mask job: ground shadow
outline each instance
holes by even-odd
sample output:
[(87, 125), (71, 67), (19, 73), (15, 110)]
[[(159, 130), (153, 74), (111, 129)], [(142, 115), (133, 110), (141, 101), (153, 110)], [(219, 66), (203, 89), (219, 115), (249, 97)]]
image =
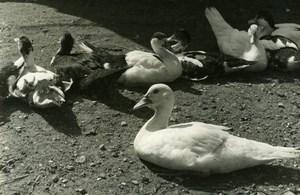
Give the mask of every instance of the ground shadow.
[[(218, 174), (207, 177), (204, 177), (200, 174), (195, 172), (189, 171), (177, 171), (166, 169), (140, 159), (142, 163), (154, 173), (163, 178), (169, 181), (185, 187), (191, 189), (198, 191), (215, 192), (218, 190), (231, 190), (235, 189), (239, 187), (255, 185), (267, 185), (272, 186), (284, 185), (288, 185), (296, 181), (291, 178), (300, 178), (300, 170), (298, 169), (281, 166), (265, 165), (258, 166), (251, 168), (244, 169), (227, 174)], [(247, 179), (245, 179), (245, 175), (247, 175)]]
[(81, 135), (81, 130), (77, 123), (76, 118), (70, 106), (65, 105), (59, 108), (52, 108), (44, 109), (32, 108), (25, 102), (20, 101), (20, 99), (9, 98), (7, 99), (0, 100), (0, 112), (1, 110), (0, 122), (9, 122), (11, 114), (18, 110), (26, 114), (36, 113), (43, 117), (48, 123), (51, 126), (56, 130), (65, 134), (68, 135), (76, 136)]

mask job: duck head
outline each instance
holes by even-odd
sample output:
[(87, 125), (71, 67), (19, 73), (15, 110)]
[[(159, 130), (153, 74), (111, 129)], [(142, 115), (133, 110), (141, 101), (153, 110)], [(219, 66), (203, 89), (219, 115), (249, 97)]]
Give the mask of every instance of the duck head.
[(71, 34), (70, 32), (65, 32), (61, 38), (59, 39), (60, 47), (57, 53), (57, 54), (62, 55), (69, 55), (73, 47), (74, 43), (74, 39)]
[(133, 109), (135, 110), (146, 106), (151, 107), (151, 106), (155, 108), (157, 111), (157, 109), (165, 107), (165, 106), (170, 107), (172, 108), (174, 103), (174, 95), (172, 89), (168, 86), (164, 84), (154, 84), (149, 88), (147, 92), (141, 100), (135, 105)]
[(271, 13), (265, 10), (260, 10), (255, 17), (247, 21), (249, 25), (256, 24), (258, 25), (258, 31), (261, 36), (268, 35), (269, 35), (276, 29), (275, 24), (273, 17)]
[(32, 51), (33, 53), (33, 47), (31, 41), (26, 36), (22, 36), (19, 38), (15, 38), (14, 41), (17, 42), (18, 46), (18, 48), (20, 52), (23, 56), (28, 56)]
[(257, 35), (258, 31), (258, 26), (259, 25), (253, 24), (249, 27), (248, 32), (248, 33), (251, 45), (252, 43), (253, 45), (258, 37)]
[(150, 43), (151, 41), (151, 45), (154, 50), (157, 49), (162, 48), (160, 47), (165, 47), (167, 43), (167, 37), (164, 33), (160, 32), (155, 32), (157, 33), (154, 33), (152, 37)]
[(179, 29), (177, 29), (174, 34), (167, 39), (168, 42), (173, 43), (174, 43), (171, 47), (174, 53), (180, 53), (184, 51), (187, 48), (190, 41), (191, 40), (190, 35), (185, 29), (181, 28)]

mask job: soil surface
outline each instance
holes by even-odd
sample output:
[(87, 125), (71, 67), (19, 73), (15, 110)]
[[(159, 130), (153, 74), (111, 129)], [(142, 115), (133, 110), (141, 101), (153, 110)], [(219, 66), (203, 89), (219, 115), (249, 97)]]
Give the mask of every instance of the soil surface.
[[(26, 103), (11, 99), (0, 101), (0, 194), (9, 195), (16, 194), (56, 194), (60, 195), (89, 194), (216, 194), (300, 194), (300, 159), (283, 160), (274, 162), (270, 165), (260, 166), (223, 175), (216, 175), (206, 178), (186, 173), (164, 170), (141, 161), (135, 154), (133, 148), (133, 141), (139, 129), (152, 115), (153, 111), (147, 108), (132, 112), (133, 106), (147, 90), (147, 88), (127, 88), (115, 85), (108, 100), (100, 100), (69, 94), (67, 103), (60, 108), (43, 110), (30, 108)], [(218, 51), (214, 36), (204, 15), (205, 1), (154, 0), (126, 1), (117, 0), (89, 1), (42, 1), (36, 0), (24, 2), (14, 1), (0, 3), (0, 66), (17, 59), (20, 55), (13, 39), (25, 35), (33, 40), (37, 64), (46, 67), (58, 48), (58, 39), (64, 31), (70, 31), (77, 40), (83, 38), (94, 44), (118, 51), (126, 52), (136, 49), (151, 50), (149, 41), (152, 34), (157, 31), (170, 34), (178, 27), (185, 27), (192, 35), (192, 43), (189, 49), (212, 51)], [(231, 134), (268, 143), (274, 145), (300, 147), (300, 81), (299, 73), (281, 73), (268, 70), (264, 73), (251, 75), (243, 74), (236, 74), (201, 82), (192, 82), (180, 79), (170, 84), (176, 95), (176, 108), (172, 114), (171, 124), (193, 121), (199, 121), (232, 127)], [(215, 2), (218, 9), (230, 24), (240, 29), (247, 29), (247, 20), (255, 15), (258, 9), (267, 9), (272, 12), (277, 23), (284, 22), (300, 23), (300, 1), (258, 1), (224, 0)]]

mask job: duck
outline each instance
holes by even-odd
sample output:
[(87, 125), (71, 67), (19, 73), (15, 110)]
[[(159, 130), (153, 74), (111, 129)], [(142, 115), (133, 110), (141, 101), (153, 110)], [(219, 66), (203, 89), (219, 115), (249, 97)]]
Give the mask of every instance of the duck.
[(74, 46), (75, 40), (70, 32), (64, 32), (62, 36), (59, 41), (60, 45), (59, 49), (53, 57), (50, 63), (50, 69), (57, 74), (63, 79), (68, 80), (72, 80), (73, 82), (72, 90), (91, 96), (105, 97), (109, 93), (109, 89), (113, 86), (111, 86), (121, 75), (124, 72), (128, 69), (128, 66), (126, 65), (124, 57), (119, 55), (112, 55), (108, 52), (101, 48), (97, 48), (93, 46), (93, 45), (86, 41), (81, 41), (79, 45), (83, 51), (75, 53), (71, 53)]
[(259, 10), (254, 18), (248, 20), (248, 24), (252, 24), (255, 23), (259, 26), (259, 30), (260, 36), (270, 35), (275, 36), (282, 36), (287, 38), (294, 42), (297, 46), (300, 46), (300, 26), (299, 24), (291, 23), (285, 23), (275, 24), (273, 16), (269, 11), (265, 10)]
[(229, 25), (224, 19), (219, 12), (215, 7), (207, 7), (205, 10), (205, 15), (211, 27), (213, 32), (215, 35), (220, 52), (227, 55), (242, 59), (249, 61), (256, 61), (256, 64), (250, 66), (244, 69), (244, 71), (253, 72), (260, 72), (264, 71), (267, 67), (268, 62), (266, 53), (264, 48), (261, 44), (259, 38), (261, 37), (258, 31), (258, 25), (253, 24), (249, 27), (248, 32), (241, 30), (236, 29)]
[(196, 81), (201, 81), (211, 77), (217, 77), (222, 75), (228, 73), (239, 71), (256, 63), (256, 61), (249, 61), (237, 58), (220, 53), (216, 53), (201, 51), (185, 51), (189, 44), (191, 40), (189, 32), (182, 28), (179, 28), (167, 39), (170, 44), (171, 51), (174, 52), (179, 59), (182, 65), (182, 69), (183, 69), (181, 77), (189, 80)]
[(265, 35), (260, 38), (260, 40), (265, 49), (267, 53), (268, 59), (268, 66), (272, 69), (274, 69), (283, 72), (291, 72), (298, 71), (300, 68), (300, 54), (299, 49), (296, 43), (286, 37), (278, 35)]
[(161, 32), (157, 32), (153, 34), (150, 42), (154, 53), (136, 50), (129, 52), (125, 55), (126, 64), (131, 67), (123, 73), (117, 82), (125, 85), (126, 86), (145, 86), (160, 82), (167, 83), (172, 82), (181, 76), (182, 72), (182, 66), (179, 60), (176, 55), (167, 49), (167, 35)]
[[(167, 47), (167, 35), (161, 32), (157, 32), (153, 34), (150, 43), (152, 48), (154, 52), (149, 52), (138, 50), (131, 51), (123, 55), (118, 55), (115, 61), (119, 61), (121, 67), (127, 67), (127, 70), (118, 78), (116, 82), (122, 85), (131, 87), (142, 86), (148, 86), (155, 83), (163, 82), (167, 83), (172, 82), (181, 76), (182, 72), (182, 67), (180, 62), (176, 55), (170, 51)], [(106, 61), (107, 66), (106, 64), (105, 68), (110, 69), (115, 69), (113, 63), (109, 62), (116, 57), (110, 55)], [(88, 47), (81, 47), (87, 51), (94, 48), (85, 42), (84, 45)], [(108, 55), (102, 51), (101, 51), (103, 55)]]
[(261, 142), (231, 135), (228, 131), (230, 128), (223, 126), (198, 122), (191, 122), (178, 124), (169, 126), (169, 120), (174, 104), (174, 94), (171, 88), (165, 84), (154, 84), (148, 90), (141, 100), (135, 105), (133, 109), (138, 109), (146, 106), (153, 107), (155, 111), (154, 116), (149, 119), (142, 127), (137, 134), (134, 140), (134, 150), (138, 157), (146, 161), (168, 169), (186, 171), (193, 171), (204, 177), (214, 174), (224, 174), (241, 169), (269, 163), (277, 159), (296, 158), (300, 157), (300, 148), (274, 146)]
[(69, 89), (72, 82), (64, 81), (60, 79), (56, 74), (42, 67), (35, 64), (32, 44), (28, 37), (24, 36), (19, 37), (14, 40), (18, 43), (18, 48), (22, 56), (15, 62), (13, 69), (18, 70), (17, 74), (14, 73), (7, 78), (7, 82), (9, 97), (20, 98), (28, 102), (30, 106), (38, 108), (47, 108), (55, 106), (61, 106), (65, 99), (64, 92)]
[(21, 57), (14, 62), (10, 62), (6, 63), (2, 68), (1, 66), (0, 75), (0, 96), (1, 98), (5, 98), (8, 97), (9, 93), (8, 88), (10, 82), (12, 82), (13, 78), (16, 78), (20, 71), (20, 70), (24, 65), (24, 61), (23, 57)]

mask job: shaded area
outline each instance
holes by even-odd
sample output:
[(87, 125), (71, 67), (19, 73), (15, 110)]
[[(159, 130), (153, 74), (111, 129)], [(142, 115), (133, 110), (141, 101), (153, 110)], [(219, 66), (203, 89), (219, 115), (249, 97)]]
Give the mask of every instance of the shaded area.
[(69, 106), (63, 106), (59, 108), (40, 109), (34, 108), (29, 107), (26, 102), (22, 102), (20, 99), (8, 98), (10, 99), (6, 99), (0, 100), (0, 109), (1, 113), (0, 118), (0, 122), (5, 122), (5, 123), (10, 121), (10, 115), (16, 111), (20, 111), (26, 114), (36, 113), (43, 117), (47, 122), (48, 124), (54, 128), (54, 129), (67, 135), (81, 135), (81, 130), (77, 123), (76, 118), (76, 117)]
[[(263, 165), (245, 169), (240, 170), (227, 174), (218, 174), (212, 175), (208, 177), (204, 177), (199, 173), (191, 171), (180, 171), (172, 170), (164, 168), (158, 166), (140, 159), (143, 164), (153, 172), (159, 176), (169, 181), (185, 187), (189, 189), (192, 189), (197, 191), (214, 192), (217, 190), (231, 190), (245, 186), (250, 186), (254, 183), (257, 185), (277, 186), (281, 184), (286, 186), (292, 182), (288, 179), (281, 179), (287, 176), (290, 178), (300, 178), (300, 170), (292, 168), (282, 166), (272, 165)], [(247, 176), (247, 179), (244, 177)]]
[[(191, 0), (187, 2), (176, 0), (167, 0), (163, 1), (157, 0), (126, 1), (118, 0), (104, 0), (100, 1), (94, 0), (84, 1), (78, 0), (59, 2), (61, 1), (40, 0), (31, 2), (55, 8), (59, 12), (76, 16), (90, 20), (102, 27), (112, 30), (120, 35), (129, 39), (148, 48), (150, 47), (149, 41), (151, 36), (154, 32), (160, 31), (171, 34), (177, 27), (184, 27), (192, 34), (192, 42), (189, 49), (202, 49), (208, 51), (217, 51), (216, 41), (208, 23), (204, 15), (205, 6), (209, 3), (217, 7), (224, 18), (234, 27), (241, 29), (248, 29), (247, 21), (254, 16), (258, 9), (267, 9), (274, 13), (275, 22), (287, 22), (282, 20), (283, 16), (289, 20), (289, 13), (284, 9), (288, 8), (292, 11), (296, 10), (299, 6), (296, 0), (285, 1), (275, 0), (268, 0), (259, 3), (259, 8), (256, 4), (249, 1), (231, 0), (217, 0), (213, 1), (195, 0)], [(23, 1), (15, 1), (18, 2), (25, 2)]]

